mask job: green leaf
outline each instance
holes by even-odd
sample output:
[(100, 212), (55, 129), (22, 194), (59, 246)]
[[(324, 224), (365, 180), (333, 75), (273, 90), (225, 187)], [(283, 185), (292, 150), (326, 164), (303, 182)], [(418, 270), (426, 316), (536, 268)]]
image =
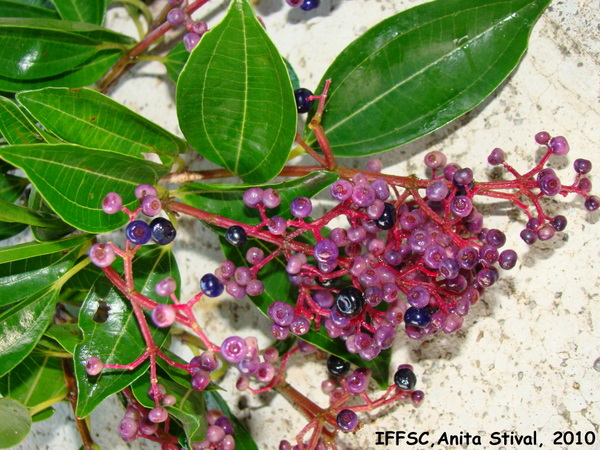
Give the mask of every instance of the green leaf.
[[(327, 333), (323, 325), (318, 332), (312, 329), (301, 338), (328, 353), (333, 354), (360, 367), (365, 367), (371, 370), (374, 381), (383, 389), (388, 388), (388, 372), (391, 359), (391, 353), (389, 349), (381, 352), (379, 356), (370, 361), (365, 361), (358, 355), (349, 353), (344, 342), (340, 339), (332, 339)], [(297, 288), (291, 285), (287, 277), (285, 257), (277, 256), (259, 272), (259, 279), (264, 283), (265, 291), (261, 295), (248, 297), (264, 315), (268, 317), (267, 310), (270, 304), (277, 300), (283, 301), (295, 306), (298, 293)], [(220, 238), (222, 249), (226, 259), (233, 261), (237, 267), (242, 266), (247, 266), (244, 250), (238, 247), (231, 246), (224, 238)], [(275, 246), (253, 239), (248, 239), (247, 248), (254, 246), (262, 249), (266, 255), (273, 253)]]
[(9, 373), (0, 379), (0, 393), (5, 397), (9, 397), (18, 401), (27, 408), (32, 416), (64, 398), (68, 392), (65, 383), (61, 362), (59, 358), (48, 356), (31, 354)]
[(52, 338), (69, 353), (74, 354), (75, 350), (75, 346), (81, 342), (83, 338), (82, 333), (77, 324), (73, 323), (68, 323), (66, 324), (51, 324), (49, 328), (45, 331), (45, 336)]
[(8, 92), (16, 92), (24, 90), (41, 88), (49, 86), (56, 86), (72, 88), (79, 88), (90, 85), (98, 81), (119, 58), (124, 52), (120, 50), (109, 49), (101, 51), (96, 54), (92, 57), (76, 67), (58, 75), (31, 80), (16, 79), (12, 79), (0, 77), (0, 90)]
[[(256, 225), (262, 221), (256, 209), (245, 206), (243, 202), (243, 194), (247, 189), (257, 185), (238, 185), (216, 184), (188, 183), (180, 187), (173, 195), (180, 197), (183, 202), (200, 209), (251, 225)], [(290, 181), (268, 185), (259, 185), (263, 188), (273, 188), (279, 193), (281, 200), (280, 207), (268, 211), (270, 215), (279, 215), (287, 218), (291, 217), (289, 206), (293, 199), (300, 196), (312, 197), (340, 178), (335, 172), (318, 171)]]
[(277, 50), (256, 18), (252, 6), (245, 0), (234, 0), (222, 22), (202, 37), (201, 41), (190, 57), (177, 83), (177, 109), (180, 128), (192, 147), (209, 160), (230, 170), (248, 183), (262, 183), (274, 178), (281, 170), (286, 162), (295, 137), (297, 117), (294, 96), (285, 65)]
[(58, 296), (58, 291), (51, 288), (45, 290), (32, 295), (28, 298), (13, 306), (8, 310), (3, 312), (0, 318), (0, 327), (2, 331), (3, 337), (0, 341), (0, 377), (9, 372), (30, 354), (50, 322)]
[(18, 0), (0, 0), (0, 17), (20, 17), (27, 18), (50, 19), (59, 19), (57, 12), (51, 9), (34, 5), (26, 4)]
[(52, 408), (48, 408), (36, 414), (31, 417), (32, 423), (35, 423), (40, 422), (46, 420), (50, 418), (54, 415), (55, 410)]
[[(36, 256), (0, 264), (0, 287), (3, 294), (0, 298), (0, 306), (15, 303), (47, 287), (54, 283), (70, 270), (80, 253), (81, 245), (58, 252)], [(11, 247), (16, 254), (20, 246)]]
[(137, 201), (134, 194), (135, 187), (141, 183), (155, 184), (161, 175), (167, 173), (167, 168), (152, 162), (104, 150), (93, 149), (70, 144), (31, 144), (33, 145), (7, 146), (0, 148), (0, 157), (23, 170), (51, 208), (67, 223), (81, 230), (96, 233), (110, 231), (126, 223), (128, 219), (125, 214), (106, 215), (101, 208), (102, 201), (107, 192), (117, 192), (123, 199), (123, 204), (133, 210)]
[[(206, 412), (205, 397), (204, 392), (200, 392), (193, 389), (188, 385), (187, 388), (165, 377), (160, 377), (158, 382), (165, 387), (167, 393), (175, 396), (177, 400), (175, 404), (166, 408), (170, 415), (178, 420), (182, 426), (189, 442), (198, 442), (205, 440), (207, 424), (205, 416)], [(138, 380), (133, 384), (132, 389), (134, 396), (144, 407), (151, 408), (155, 406), (153, 401), (149, 399), (147, 393), (150, 387), (150, 379), (145, 377)], [(236, 434), (236, 449), (238, 448)]]
[(227, 404), (217, 391), (207, 391), (205, 393), (207, 410), (217, 409), (223, 412), (226, 417), (228, 417), (232, 424), (234, 429), (235, 442), (237, 450), (258, 450), (258, 447), (251, 435), (242, 423), (238, 420), (236, 416), (232, 414)]
[[(97, 356), (106, 364), (129, 364), (144, 353), (147, 348), (129, 301), (104, 278), (100, 278), (92, 287), (88, 296), (82, 305), (79, 318), (79, 324), (85, 339), (75, 347), (75, 374), (79, 392), (76, 416), (87, 417), (98, 404), (108, 396), (120, 391), (144, 374), (150, 368), (147, 360), (132, 371), (107, 369), (95, 377), (90, 377), (85, 371), (85, 363), (90, 356)], [(136, 290), (146, 296), (164, 303), (167, 299), (157, 296), (153, 285), (159, 280), (171, 275), (177, 282), (177, 286), (181, 285), (174, 257), (167, 246), (148, 246), (141, 249), (134, 259), (133, 273)], [(149, 325), (155, 343), (160, 346), (166, 339), (168, 331)], [(106, 320), (94, 321), (99, 307), (109, 307)]]
[(60, 220), (44, 200), (35, 187), (32, 187), (28, 201), (28, 207), (43, 214), (51, 214), (58, 222), (52, 227), (31, 226), (31, 230), (34, 237), (37, 241), (56, 241), (70, 234), (75, 231), (75, 228)]
[(300, 82), (298, 77), (293, 67), (290, 62), (286, 59), (284, 59), (284, 62), (290, 78), (291, 83), (294, 90), (301, 88)]
[(33, 25), (38, 20), (12, 18), (0, 19), (0, 77), (29, 80), (58, 75), (80, 65), (102, 49), (102, 42), (83, 35), (58, 29), (41, 29)]
[(26, 408), (15, 400), (8, 398), (0, 398), (0, 448), (9, 448), (18, 444), (25, 439), (29, 432), (31, 425), (31, 418)]
[(19, 206), (9, 202), (0, 199), (0, 220), (7, 222), (12, 222), (23, 223), (29, 225), (34, 225), (42, 227), (59, 227), (62, 221), (50, 215), (39, 212), (23, 206)]
[(143, 153), (158, 153), (165, 163), (187, 150), (187, 143), (164, 129), (104, 95), (89, 89), (74, 90), (63, 88), (48, 88), (39, 90), (17, 93), (17, 100), (47, 129), (65, 141), (90, 147), (108, 150), (143, 159)]
[[(321, 91), (327, 78), (332, 80), (322, 124), (335, 156), (353, 157), (374, 154), (411, 141), (444, 125), (475, 107), (493, 92), (517, 65), (527, 46), (528, 37), (536, 20), (548, 5), (550, 0), (438, 0), (415, 7), (384, 20), (353, 42), (340, 54), (326, 72), (316, 92)], [(307, 126), (306, 135), (308, 144), (317, 145)]]
[[(42, 243), (32, 242), (17, 245), (9, 247), (0, 248), (0, 264), (23, 260), (29, 258), (38, 257), (68, 250), (76, 247), (90, 240), (93, 236), (86, 234), (80, 234), (78, 235), (69, 237), (58, 241)], [(4, 273), (4, 269), (0, 269), (0, 273)]]
[(77, 0), (52, 0), (62, 19), (71, 21), (84, 22), (101, 25), (104, 19), (106, 8), (106, 0), (87, 0), (83, 1)]
[(187, 61), (190, 54), (186, 49), (183, 40), (173, 48), (165, 57), (163, 61), (166, 68), (168, 77), (175, 83), (177, 83), (179, 76), (185, 65)]
[(28, 225), (17, 223), (0, 222), (0, 241), (10, 238), (18, 234), (27, 228)]
[(40, 130), (36, 128), (14, 102), (4, 97), (0, 97), (0, 133), (9, 144), (26, 144), (43, 143), (44, 141), (40, 134)]

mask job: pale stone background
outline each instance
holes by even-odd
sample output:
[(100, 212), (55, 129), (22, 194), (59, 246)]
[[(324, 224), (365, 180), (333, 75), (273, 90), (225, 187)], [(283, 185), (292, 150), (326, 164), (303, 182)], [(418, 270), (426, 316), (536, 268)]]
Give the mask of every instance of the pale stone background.
[[(561, 448), (553, 443), (555, 431), (596, 432), (596, 448), (600, 448), (600, 324), (598, 259), (600, 234), (599, 213), (586, 213), (580, 200), (566, 200), (554, 208), (569, 218), (569, 227), (552, 241), (528, 249), (517, 236), (524, 225), (524, 215), (505, 212), (504, 205), (489, 208), (487, 226), (502, 228), (521, 257), (518, 267), (505, 275), (467, 317), (465, 330), (451, 336), (438, 336), (419, 343), (400, 338), (392, 361), (413, 363), (426, 398), (420, 408), (402, 404), (381, 414), (360, 417), (368, 424), (355, 434), (343, 436), (341, 449), (375, 449), (376, 431), (397, 430), (428, 432), (433, 443), (444, 433), (470, 432), (481, 436), (485, 449), (491, 433), (504, 430), (527, 434), (536, 431), (545, 448)], [(480, 180), (491, 172), (485, 160), (492, 147), (501, 146), (514, 166), (521, 169), (531, 168), (537, 148), (532, 136), (541, 129), (568, 137), (572, 153), (552, 164), (570, 181), (572, 160), (583, 156), (595, 162), (591, 180), (598, 184), (600, 163), (599, 60), (600, 1), (554, 1), (534, 28), (529, 49), (519, 67), (490, 99), (467, 115), (426, 138), (382, 155), (386, 173), (422, 173), (422, 152), (428, 149), (442, 150), (453, 160), (472, 167)], [(289, 8), (282, 0), (262, 0), (257, 7), (276, 45), (296, 69), (303, 86), (313, 89), (336, 54), (367, 28), (395, 13), (424, 2), (420, 0), (323, 0), (319, 10), (307, 13)], [(138, 66), (110, 93), (115, 99), (178, 134), (172, 89), (159, 64), (151, 63)], [(261, 449), (276, 449), (280, 438), (292, 439), (305, 420), (280, 397), (241, 398), (231, 391), (239, 415), (251, 429)], [(221, 259), (215, 237), (199, 225), (186, 220), (181, 228), (190, 230), (175, 245), (184, 283), (183, 290), (188, 296), (195, 292), (199, 276), (215, 267)], [(262, 333), (261, 343), (268, 343), (266, 322), (244, 300), (236, 303), (227, 299), (207, 301), (200, 320), (212, 336), (225, 336), (228, 328), (241, 335)], [(53, 419), (34, 425), (30, 436), (18, 449), (77, 449), (81, 445), (67, 405), (62, 404)], [(122, 413), (115, 401), (106, 402), (92, 416), (92, 434), (103, 449), (127, 449), (115, 430)], [(313, 385), (316, 374), (325, 376), (324, 366), (310, 359), (306, 365), (292, 364), (288, 380), (312, 397), (323, 400), (319, 387)], [(111, 11), (111, 25), (134, 33), (121, 8)], [(217, 23), (224, 7), (216, 7), (208, 16), (209, 26)], [(146, 441), (133, 443), (132, 448), (157, 448)], [(224, 379), (222, 386), (232, 391), (234, 377)]]

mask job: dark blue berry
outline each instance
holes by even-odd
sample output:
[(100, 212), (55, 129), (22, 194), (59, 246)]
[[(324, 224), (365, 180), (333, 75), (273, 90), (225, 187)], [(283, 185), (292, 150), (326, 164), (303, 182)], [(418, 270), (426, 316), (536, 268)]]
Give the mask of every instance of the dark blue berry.
[(200, 283), (200, 287), (202, 291), (206, 296), (211, 297), (217, 297), (223, 293), (224, 287), (215, 275), (210, 273), (207, 273), (201, 278)]
[(236, 246), (241, 246), (245, 244), (247, 240), (247, 235), (244, 229), (241, 226), (235, 225), (228, 228), (225, 234), (225, 238), (231, 245)]
[(394, 207), (391, 203), (384, 203), (384, 210), (380, 217), (374, 221), (377, 227), (383, 230), (389, 230), (394, 226), (396, 218), (396, 211)]
[(172, 223), (168, 220), (164, 218), (160, 217), (155, 219), (150, 223), (150, 227), (152, 234), (152, 238), (157, 244), (164, 245), (171, 243), (175, 239), (176, 235), (176, 231)]
[(411, 325), (419, 327), (424, 327), (428, 325), (431, 321), (431, 316), (429, 312), (425, 309), (420, 309), (413, 307), (409, 307), (406, 311), (404, 315), (404, 319), (407, 325)]
[(136, 245), (142, 245), (146, 243), (150, 240), (152, 234), (149, 226), (144, 222), (140, 220), (137, 220), (130, 222), (126, 229), (126, 236), (129, 241)]
[[(313, 95), (311, 91), (305, 88), (299, 88), (294, 91), (295, 99), (297, 107), (298, 114), (306, 113), (310, 110), (313, 105), (314, 101), (312, 100), (307, 100), (307, 98)], [(300, 8), (304, 9), (304, 3)], [(305, 0), (305, 2), (309, 0)]]
[(415, 375), (413, 371), (407, 368), (401, 368), (394, 374), (394, 381), (396, 385), (400, 390), (407, 391), (411, 391), (415, 388), (417, 380)]
[(362, 311), (364, 304), (364, 298), (360, 290), (351, 286), (343, 289), (339, 292), (336, 298), (335, 303), (340, 314), (344, 316), (355, 316)]
[(305, 11), (309, 11), (318, 7), (320, 3), (320, 0), (304, 0), (304, 1), (300, 7), (301, 9)]
[(327, 362), (327, 368), (330, 374), (336, 376), (342, 376), (348, 373), (350, 367), (350, 363), (334, 355), (329, 355)]

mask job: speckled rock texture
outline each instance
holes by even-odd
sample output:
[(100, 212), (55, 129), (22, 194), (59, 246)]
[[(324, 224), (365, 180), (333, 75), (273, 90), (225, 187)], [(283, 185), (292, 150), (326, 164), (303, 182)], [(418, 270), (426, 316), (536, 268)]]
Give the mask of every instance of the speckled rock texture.
[[(448, 433), (464, 438), (458, 445), (434, 445), (438, 448), (498, 448), (517, 449), (517, 445), (491, 446), (492, 433), (502, 432), (535, 435), (545, 448), (567, 448), (566, 444), (554, 443), (558, 432), (595, 432), (596, 444), (569, 448), (600, 448), (600, 269), (600, 213), (586, 213), (580, 199), (553, 203), (550, 211), (568, 216), (569, 226), (553, 240), (528, 248), (518, 237), (526, 218), (503, 203), (489, 202), (484, 208), (488, 225), (506, 230), (510, 246), (520, 254), (518, 266), (499, 281), (469, 315), (464, 329), (453, 335), (438, 336), (416, 342), (402, 336), (396, 343), (393, 362), (414, 364), (419, 386), (427, 394), (420, 408), (402, 404), (360, 418), (367, 424), (356, 433), (342, 436), (340, 449), (410, 448), (404, 444), (376, 445), (377, 432), (398, 431), (425, 433), (431, 445)], [(571, 154), (554, 160), (551, 165), (570, 180), (572, 161), (579, 156), (593, 160), (592, 181), (600, 185), (599, 31), (600, 11), (598, 1), (554, 1), (533, 29), (529, 50), (516, 70), (488, 100), (463, 117), (427, 137), (381, 155), (387, 174), (424, 174), (422, 159), (425, 150), (443, 150), (450, 160), (472, 168), (479, 180), (494, 174), (485, 160), (493, 147), (503, 147), (511, 164), (521, 170), (532, 167), (538, 150), (532, 135), (542, 130), (569, 138)], [(350, 41), (385, 17), (424, 2), (420, 0), (323, 0), (320, 9), (307, 13), (288, 7), (283, 0), (261, 0), (257, 9), (276, 45), (296, 69), (303, 86), (313, 89), (332, 60)], [(305, 423), (303, 417), (282, 398), (274, 395), (248, 396), (235, 394), (233, 375), (222, 382), (232, 407), (253, 433), (261, 449), (277, 449), (280, 438), (292, 439)], [(178, 134), (174, 102), (174, 88), (157, 62), (137, 65), (111, 92), (111, 97)], [(262, 346), (269, 342), (267, 322), (251, 306), (249, 300), (236, 301), (224, 298), (208, 301), (197, 311), (201, 321), (216, 341), (234, 331), (237, 335), (260, 334)], [(221, 262), (216, 238), (198, 223), (183, 219), (182, 234), (175, 247), (187, 297), (196, 291), (199, 277)], [(68, 406), (63, 404), (51, 420), (33, 425), (32, 433), (19, 449), (78, 449), (80, 445)], [(93, 437), (102, 449), (127, 449), (115, 430), (123, 412), (115, 400), (103, 404), (91, 417)], [(288, 378), (295, 387), (318, 401), (326, 401), (315, 380), (326, 376), (324, 364), (309, 357), (307, 361), (292, 360)], [(134, 33), (122, 9), (111, 10), (111, 26)], [(217, 23), (225, 8), (215, 0), (208, 16), (209, 26)], [(159, 448), (145, 441), (132, 443), (131, 448)], [(365, 161), (344, 161), (363, 168)], [(482, 445), (472, 445), (479, 435)]]

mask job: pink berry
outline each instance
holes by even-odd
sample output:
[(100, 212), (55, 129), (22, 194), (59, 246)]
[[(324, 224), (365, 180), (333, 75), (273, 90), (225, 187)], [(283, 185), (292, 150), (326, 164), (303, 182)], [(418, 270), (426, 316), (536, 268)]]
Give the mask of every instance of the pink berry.
[(147, 184), (141, 184), (136, 187), (135, 191), (135, 195), (138, 200), (142, 200), (146, 195), (150, 195), (157, 196), (157, 191), (155, 187), (151, 185)]
[(103, 364), (100, 358), (99, 358), (95, 356), (92, 356), (87, 359), (85, 366), (86, 368), (86, 372), (91, 376), (95, 376), (99, 374), (102, 370), (103, 368)]
[(105, 197), (102, 203), (102, 207), (103, 211), (107, 214), (114, 214), (120, 210), (122, 206), (122, 199), (120, 195), (113, 192), (109, 192)]
[(156, 326), (162, 328), (169, 327), (174, 323), (176, 316), (176, 312), (174, 308), (170, 305), (164, 304), (158, 304), (152, 311), (152, 319)]
[(95, 244), (90, 248), (89, 252), (89, 256), (92, 263), (101, 268), (107, 267), (111, 265), (115, 259), (116, 255), (111, 244)]

